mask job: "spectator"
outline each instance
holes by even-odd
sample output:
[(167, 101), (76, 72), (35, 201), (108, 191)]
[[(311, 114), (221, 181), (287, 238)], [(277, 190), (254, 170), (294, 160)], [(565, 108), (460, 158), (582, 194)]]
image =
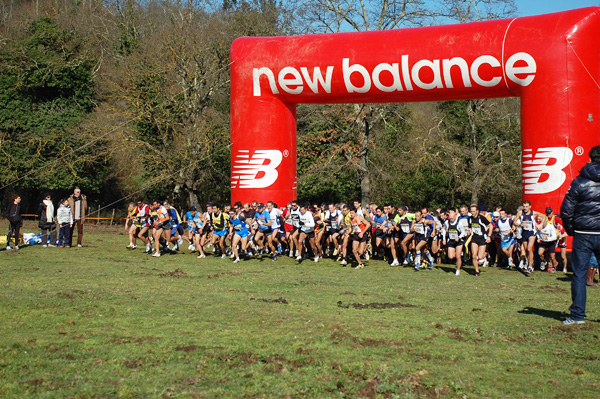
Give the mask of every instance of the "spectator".
[(600, 257), (600, 146), (595, 146), (589, 152), (590, 162), (582, 168), (579, 175), (572, 183), (563, 200), (560, 213), (566, 232), (573, 237), (573, 249), (571, 266), (573, 270), (573, 276), (571, 284), (572, 304), (570, 308), (571, 316), (562, 322), (566, 325), (584, 323), (586, 303), (586, 281), (591, 255), (595, 254), (596, 258)]
[[(83, 225), (85, 218), (87, 210), (87, 201), (86, 196), (81, 194), (80, 188), (76, 187), (73, 194), (68, 198), (68, 203), (73, 213), (74, 224), (77, 228), (77, 246), (82, 248)], [(70, 232), (69, 242), (72, 242), (73, 233), (75, 229), (73, 227)]]
[(6, 212), (6, 216), (9, 222), (9, 230), (7, 238), (7, 245), (6, 249), (9, 250), (11, 249), (10, 243), (12, 237), (14, 244), (13, 242), (13, 247), (16, 251), (20, 248), (18, 247), (19, 241), (19, 230), (22, 224), (21, 209), (20, 207), (21, 197), (17, 195), (12, 195), (10, 201), (9, 205)]
[(62, 199), (57, 214), (57, 222), (59, 226), (59, 233), (58, 244), (59, 248), (65, 247), (68, 248), (71, 246), (70, 238), (70, 234), (73, 223), (73, 215), (67, 199)]
[[(38, 213), (40, 217), (39, 226), (41, 230), (42, 238), (42, 246), (45, 247), (51, 246), (52, 247), (56, 246), (56, 237), (57, 233), (56, 228), (54, 214), (54, 206), (51, 199), (51, 195), (49, 193), (44, 195), (44, 198), (38, 207)], [(50, 237), (50, 242), (48, 242), (47, 235), (49, 231)]]

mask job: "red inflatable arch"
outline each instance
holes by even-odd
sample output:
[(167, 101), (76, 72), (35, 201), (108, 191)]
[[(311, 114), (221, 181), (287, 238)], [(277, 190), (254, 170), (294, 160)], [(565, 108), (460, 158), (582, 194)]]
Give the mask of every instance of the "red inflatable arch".
[(434, 101), (521, 96), (523, 198), (531, 201), (535, 209), (542, 210), (548, 205), (557, 210), (570, 183), (588, 160), (588, 149), (599, 143), (600, 99), (600, 6), (546, 15), (454, 25), (382, 31), (281, 37), (239, 38), (233, 43), (231, 51), (231, 177), (232, 201), (272, 200), (282, 205), (296, 198), (296, 103), (369, 103)]

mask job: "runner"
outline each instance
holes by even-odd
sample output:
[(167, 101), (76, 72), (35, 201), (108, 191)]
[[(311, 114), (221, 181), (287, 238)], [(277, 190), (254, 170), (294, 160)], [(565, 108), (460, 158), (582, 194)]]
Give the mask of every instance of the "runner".
[(244, 217), (240, 214), (236, 214), (235, 210), (231, 210), (229, 213), (230, 223), (230, 227), (229, 238), (231, 242), (232, 251), (233, 263), (237, 263), (240, 262), (239, 252), (238, 245), (241, 244), (241, 249), (245, 254), (249, 245), (248, 238), (250, 233), (248, 224), (246, 222)]
[(283, 212), (279, 209), (278, 209), (276, 204), (272, 201), (267, 201), (267, 210), (269, 213), (271, 221), (271, 234), (267, 236), (268, 244), (272, 251), (273, 259), (275, 261), (279, 253), (280, 243), (279, 239), (280, 235), (282, 216)]
[(399, 219), (397, 223), (397, 229), (399, 228), (401, 235), (401, 240), (400, 244), (402, 249), (404, 258), (403, 265), (408, 265), (412, 260), (412, 252), (411, 252), (414, 247), (414, 234), (411, 230), (412, 225), (415, 218), (415, 214), (408, 214), (408, 208), (404, 205), (398, 206)]
[(501, 254), (504, 254), (507, 258), (507, 268), (510, 269), (514, 268), (513, 256), (513, 252), (515, 247), (516, 241), (514, 235), (515, 226), (513, 226), (513, 220), (507, 216), (506, 211), (502, 208), (499, 212), (500, 216), (497, 224), (500, 238)]
[[(169, 241), (171, 228), (170, 223), (170, 216), (167, 210), (160, 202), (155, 200), (153, 203), (153, 209), (155, 215), (153, 225), (153, 237), (155, 245), (155, 251), (152, 256), (155, 257), (160, 257), (161, 255), (160, 249), (161, 241), (162, 240), (166, 246), (165, 250), (167, 250)], [(166, 235), (164, 240), (162, 236), (163, 232)]]
[(486, 217), (479, 215), (479, 210), (476, 204), (472, 204), (470, 208), (471, 214), (469, 221), (469, 234), (471, 237), (471, 249), (472, 259), (475, 270), (475, 276), (479, 276), (480, 274), (479, 266), (487, 267), (486, 251), (487, 243), (491, 242), (492, 225)]
[(192, 220), (189, 222), (192, 226), (192, 241), (194, 245), (193, 249), (195, 249), (198, 253), (197, 259), (205, 258), (204, 246), (208, 243), (208, 238), (204, 227), (208, 225), (208, 221), (200, 210), (197, 210), (193, 216)]
[(448, 217), (444, 223), (442, 231), (443, 243), (447, 248), (447, 255), (450, 260), (456, 259), (456, 270), (455, 275), (459, 276), (462, 265), (462, 252), (465, 240), (468, 234), (467, 228), (459, 221), (456, 209), (449, 209), (447, 213)]
[(325, 244), (327, 248), (333, 246), (332, 256), (334, 257), (338, 255), (339, 251), (339, 244), (338, 239), (340, 235), (340, 230), (343, 220), (343, 215), (341, 211), (332, 203), (330, 203), (327, 210), (324, 215), (325, 231), (324, 236)]
[(224, 213), (218, 205), (213, 205), (212, 208), (211, 222), (213, 231), (212, 230), (213, 235), (212, 238), (211, 243), (214, 247), (213, 254), (217, 256), (220, 254), (222, 259), (225, 259), (227, 257), (225, 249), (225, 240), (228, 234), (229, 222), (229, 216)]
[(258, 246), (259, 256), (262, 256), (266, 251), (265, 241), (267, 241), (267, 245), (271, 248), (271, 252), (274, 262), (276, 259), (276, 250), (273, 246), (273, 242), (264, 237), (270, 237), (272, 233), (272, 222), (270, 214), (266, 208), (264, 203), (259, 203), (252, 222), (251, 225), (257, 222), (258, 226), (255, 231), (254, 241)]
[[(410, 233), (412, 233), (414, 237), (415, 253), (414, 269), (419, 271), (421, 264), (422, 256), (422, 250), (427, 250), (428, 239), (429, 233), (429, 228), (434, 222), (431, 220), (423, 218), (423, 211), (416, 210), (415, 214), (415, 218), (411, 224)], [(431, 270), (433, 267), (433, 262), (431, 262), (429, 266)]]
[(555, 253), (557, 242), (557, 234), (555, 226), (548, 222), (547, 218), (542, 219), (540, 218), (536, 218), (537, 225), (536, 228), (536, 233), (539, 245), (538, 252), (540, 259), (540, 270), (545, 270), (548, 264), (548, 272), (556, 272), (557, 263)]
[(136, 249), (137, 247), (136, 243), (137, 239), (137, 235), (141, 228), (141, 224), (137, 217), (137, 208), (135, 202), (129, 202), (128, 210), (125, 225), (125, 229), (128, 233), (129, 239), (130, 240), (129, 245), (125, 248), (130, 249)]
[[(377, 207), (375, 211), (375, 215), (372, 216), (373, 235), (375, 242), (373, 248), (373, 257), (381, 256), (381, 259), (385, 259), (385, 250), (389, 245), (389, 237), (387, 234), (389, 225), (387, 216), (381, 207)], [(384, 253), (380, 255), (380, 251)]]
[(197, 206), (191, 206), (189, 211), (184, 214), (182, 224), (185, 224), (187, 227), (187, 234), (183, 235), (183, 239), (187, 241), (189, 245), (188, 246), (188, 250), (193, 251), (195, 250), (193, 239), (193, 233), (194, 223), (193, 221), (196, 215), (197, 211)]
[(355, 258), (358, 263), (355, 269), (363, 269), (364, 265), (361, 260), (361, 256), (367, 252), (367, 243), (369, 238), (368, 233), (371, 223), (364, 217), (358, 214), (356, 209), (352, 208), (349, 212), (350, 216), (350, 225), (352, 240), (352, 250)]
[(522, 203), (523, 209), (521, 215), (514, 223), (522, 228), (522, 244), (525, 255), (525, 264), (522, 259), (519, 268), (526, 268), (526, 273), (532, 273), (534, 270), (534, 247), (536, 239), (534, 217), (535, 217), (534, 213), (531, 209), (531, 204), (529, 200)]
[(315, 222), (312, 213), (308, 211), (309, 203), (300, 207), (300, 215), (299, 226), (300, 224), (298, 243), (298, 248), (299, 254), (296, 258), (297, 261), (302, 261), (303, 255), (304, 240), (308, 239), (312, 250), (314, 255), (314, 261), (315, 263), (319, 261), (319, 257), (317, 251), (315, 240), (315, 236), (314, 232)]

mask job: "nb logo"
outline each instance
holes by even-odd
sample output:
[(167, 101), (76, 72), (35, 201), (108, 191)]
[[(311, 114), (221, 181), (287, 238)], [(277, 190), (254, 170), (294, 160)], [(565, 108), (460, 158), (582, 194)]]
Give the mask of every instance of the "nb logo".
[(552, 192), (561, 187), (566, 179), (566, 173), (562, 170), (572, 162), (573, 154), (572, 150), (566, 147), (549, 147), (545, 148), (538, 148), (535, 152), (531, 149), (524, 149), (522, 159), (522, 180), (525, 194), (543, 194)]
[(283, 157), (282, 152), (278, 150), (257, 150), (252, 154), (247, 150), (239, 150), (234, 162), (232, 171), (231, 188), (265, 188), (270, 186), (278, 179), (278, 172), (276, 168), (281, 164)]

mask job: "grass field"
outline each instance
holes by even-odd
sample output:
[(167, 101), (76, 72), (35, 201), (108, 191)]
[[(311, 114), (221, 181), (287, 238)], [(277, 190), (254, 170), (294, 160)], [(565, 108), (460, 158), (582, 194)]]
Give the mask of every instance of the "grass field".
[(588, 288), (588, 321), (585, 325), (564, 327), (559, 323), (570, 303), (570, 275), (536, 272), (530, 278), (518, 272), (488, 268), (476, 279), (469, 268), (458, 278), (451, 266), (437, 266), (433, 271), (391, 268), (381, 261), (371, 261), (363, 271), (342, 267), (330, 260), (297, 262), (283, 256), (275, 263), (266, 259), (237, 263), (210, 257), (201, 260), (187, 253), (153, 258), (139, 250), (128, 251), (122, 228), (85, 226), (84, 248), (63, 249), (34, 246), (15, 251), (0, 251), (0, 398), (332, 398), (598, 398), (600, 394), (600, 288)]

